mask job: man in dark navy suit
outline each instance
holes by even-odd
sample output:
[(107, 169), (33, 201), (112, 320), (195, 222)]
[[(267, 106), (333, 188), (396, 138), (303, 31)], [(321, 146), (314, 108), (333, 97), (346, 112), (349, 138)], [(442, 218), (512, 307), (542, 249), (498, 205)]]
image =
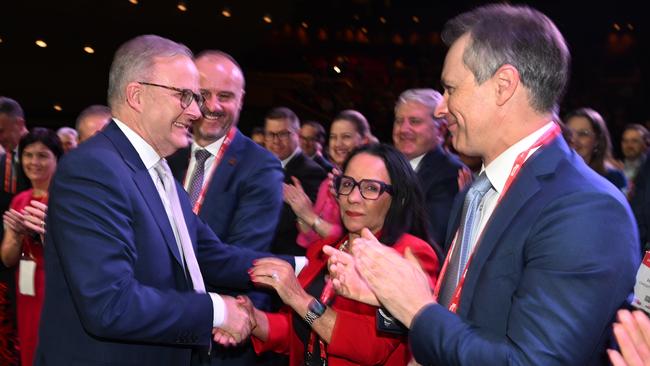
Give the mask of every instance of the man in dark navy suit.
[[(265, 117), (265, 145), (281, 162), (284, 169), (284, 183), (293, 184), (291, 177), (295, 177), (299, 179), (304, 190), (312, 202), (315, 202), (319, 186), (326, 176), (326, 172), (302, 151), (299, 145), (300, 122), (295, 113), (287, 107), (279, 107), (272, 109)], [(296, 243), (298, 232), (295, 214), (289, 205), (285, 203), (281, 212), (280, 219), (272, 246), (272, 251), (279, 254), (304, 255), (306, 250)]]
[(446, 119), (434, 117), (436, 107), (442, 102), (442, 95), (433, 89), (410, 89), (405, 91), (399, 96), (395, 108), (395, 116), (392, 135), (395, 147), (406, 156), (412, 167), (416, 171), (425, 199), (425, 206), (428, 214), (432, 239), (442, 247), (447, 233), (447, 226), (453, 202), (459, 188), (458, 177), (465, 167), (456, 156), (447, 152), (442, 146), (443, 139), (442, 132), (446, 126)]
[(205, 291), (205, 284), (246, 288), (250, 285), (247, 270), (255, 259), (266, 255), (222, 243), (207, 225), (194, 214), (186, 193), (174, 180), (164, 158), (188, 144), (188, 129), (199, 116), (203, 100), (199, 93), (199, 74), (190, 51), (184, 46), (154, 35), (135, 37), (121, 46), (116, 53), (109, 76), (108, 98), (114, 118), (106, 128), (68, 154), (60, 163), (50, 189), (45, 250), (46, 294), (40, 325), (39, 341), (35, 365), (191, 365), (193, 354), (207, 352), (215, 329), (220, 328), (230, 335), (219, 338), (230, 344), (245, 338), (251, 326), (250, 320), (234, 298)]
[(455, 148), (460, 152), (483, 158), (483, 170), (471, 187), (454, 205), (448, 241), (452, 243), (437, 287), (433, 294), (424, 275), (418, 267), (382, 246), (368, 232), (352, 246), (357, 269), (383, 306), (409, 329), (410, 348), (417, 363), (429, 365), (608, 365), (606, 351), (615, 314), (631, 292), (639, 262), (638, 237), (630, 208), (620, 191), (588, 167), (563, 139), (552, 114), (568, 82), (570, 55), (563, 37), (548, 17), (528, 7), (501, 4), (484, 6), (454, 18), (443, 28), (443, 40), (450, 45), (442, 72), (444, 97), (435, 114), (447, 119)]
[[(235, 246), (269, 252), (282, 207), (282, 184), (284, 176), (279, 160), (268, 151), (245, 136), (236, 128), (245, 93), (245, 80), (241, 68), (231, 56), (220, 51), (211, 50), (200, 53), (195, 62), (200, 75), (201, 94), (205, 99), (202, 116), (193, 124), (193, 143), (187, 148), (181, 149), (168, 159), (174, 175), (190, 194), (196, 213), (206, 222), (223, 241)], [(212, 365), (247, 365), (259, 363), (250, 343), (243, 346), (214, 349)], [(269, 296), (261, 291), (248, 291), (248, 295), (258, 309), (268, 310), (270, 305)], [(216, 288), (219, 293), (235, 294), (232, 289)]]

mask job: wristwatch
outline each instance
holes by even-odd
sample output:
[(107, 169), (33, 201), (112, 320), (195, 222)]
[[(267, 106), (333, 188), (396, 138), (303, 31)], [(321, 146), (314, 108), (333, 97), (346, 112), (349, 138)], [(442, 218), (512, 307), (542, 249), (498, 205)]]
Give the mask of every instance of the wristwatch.
[(305, 321), (312, 327), (313, 322), (317, 319), (323, 315), (327, 307), (317, 299), (313, 298), (308, 305), (308, 310), (304, 318)]

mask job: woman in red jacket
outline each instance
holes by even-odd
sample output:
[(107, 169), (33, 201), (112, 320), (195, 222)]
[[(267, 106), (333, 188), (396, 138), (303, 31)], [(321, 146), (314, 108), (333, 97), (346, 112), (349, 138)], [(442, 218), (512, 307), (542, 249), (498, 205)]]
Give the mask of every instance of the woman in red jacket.
[(290, 365), (406, 365), (410, 358), (405, 333), (392, 332), (375, 323), (378, 308), (336, 296), (327, 275), (327, 257), (321, 250), (325, 244), (346, 251), (363, 228), (368, 228), (401, 254), (408, 247), (418, 259), (434, 286), (439, 268), (438, 256), (428, 238), (426, 216), (417, 177), (404, 157), (389, 145), (365, 145), (352, 152), (343, 167), (343, 175), (336, 179), (336, 186), (343, 224), (347, 232), (339, 240), (323, 239), (310, 246), (307, 253), (309, 264), (296, 279), (292, 267), (285, 262), (272, 258), (259, 259), (250, 271), (252, 281), (275, 289), (286, 305), (279, 313), (266, 313), (255, 309), (248, 303), (255, 325), (253, 329), (253, 344), (257, 352), (272, 351), (290, 355)]

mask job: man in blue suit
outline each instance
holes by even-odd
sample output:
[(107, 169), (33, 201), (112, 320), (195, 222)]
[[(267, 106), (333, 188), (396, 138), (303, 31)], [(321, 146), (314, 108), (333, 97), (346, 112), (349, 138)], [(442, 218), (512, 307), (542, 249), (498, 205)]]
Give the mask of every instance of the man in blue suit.
[[(273, 154), (242, 134), (236, 127), (244, 100), (245, 80), (241, 68), (231, 56), (220, 51), (204, 51), (197, 56), (195, 63), (200, 75), (201, 94), (205, 99), (202, 117), (193, 124), (193, 143), (187, 148), (181, 149), (168, 159), (172, 172), (190, 194), (190, 198), (195, 197), (194, 210), (214, 231), (220, 239), (232, 245), (269, 253), (272, 239), (278, 223), (283, 202), (282, 195), (282, 184), (284, 175), (280, 162)], [(214, 355), (213, 364), (230, 365), (249, 365), (258, 361), (251, 345), (219, 349)], [(268, 295), (259, 291), (248, 291), (248, 295), (258, 309), (270, 310), (270, 299)], [(203, 150), (209, 153), (201, 168), (197, 165), (202, 162), (198, 158)], [(215, 292), (233, 294), (232, 289), (215, 287)], [(199, 178), (197, 170), (203, 171)], [(195, 183), (196, 178), (202, 180)]]
[(250, 284), (246, 271), (257, 256), (254, 252), (223, 244), (206, 225), (192, 213), (192, 208), (183, 189), (171, 179), (164, 158), (188, 144), (188, 128), (200, 115), (199, 75), (190, 52), (186, 47), (157, 36), (150, 35), (133, 38), (119, 48), (110, 68), (108, 97), (114, 118), (106, 128), (63, 159), (52, 183), (47, 222), (48, 232), (45, 248), (46, 292), (35, 365), (190, 365), (193, 350), (209, 346), (213, 331), (217, 326), (231, 335), (225, 339), (231, 342), (243, 340), (250, 327), (249, 320), (232, 297), (204, 292), (202, 280), (210, 284), (244, 288)]
[[(467, 208), (461, 211), (462, 196), (452, 211), (449, 240), (452, 244), (434, 297), (420, 268), (378, 244), (368, 231), (352, 245), (356, 267), (379, 302), (409, 329), (410, 347), (417, 363), (429, 365), (604, 365), (608, 363), (605, 352), (615, 314), (632, 289), (639, 260), (636, 228), (629, 206), (620, 192), (588, 167), (565, 143), (551, 117), (568, 80), (570, 55), (563, 37), (550, 19), (537, 11), (524, 6), (488, 5), (453, 18), (444, 28), (443, 38), (450, 46), (442, 72), (444, 99), (436, 111), (437, 116), (447, 118), (454, 146), (459, 152), (483, 158), (484, 170), (470, 190), (479, 198), (467, 199)], [(469, 244), (465, 265), (457, 261), (465, 244)], [(344, 293), (352, 287), (338, 285)], [(348, 279), (337, 277), (346, 284), (352, 284)]]

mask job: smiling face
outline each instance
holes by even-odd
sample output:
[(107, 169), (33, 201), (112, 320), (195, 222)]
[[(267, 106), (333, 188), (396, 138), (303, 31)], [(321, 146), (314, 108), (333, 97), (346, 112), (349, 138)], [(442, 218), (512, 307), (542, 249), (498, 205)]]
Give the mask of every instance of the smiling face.
[(439, 128), (433, 117), (433, 112), (429, 108), (422, 104), (414, 101), (408, 101), (399, 104), (396, 108), (392, 136), (395, 147), (409, 159), (413, 159), (426, 153), (439, 144)]
[(486, 160), (494, 156), (494, 143), (497, 139), (499, 132), (492, 122), (496, 105), (492, 88), (492, 77), (478, 86), (473, 74), (463, 62), (463, 53), (469, 41), (469, 35), (465, 34), (453, 43), (446, 56), (442, 73), (442, 83), (445, 90), (442, 101), (435, 112), (436, 117), (445, 117), (448, 123), (448, 129), (452, 136), (452, 142), (455, 149), (460, 152), (470, 156), (479, 156)]
[(283, 160), (287, 159), (295, 151), (299, 144), (298, 137), (298, 131), (294, 130), (291, 123), (286, 119), (265, 119), (265, 145), (278, 159)]
[[(137, 124), (138, 132), (144, 140), (152, 146), (161, 157), (166, 157), (189, 144), (189, 135), (188, 130), (200, 116), (199, 106), (194, 99), (186, 109), (181, 107), (180, 93), (160, 87), (139, 84), (141, 89), (141, 103), (140, 120)], [(147, 82), (183, 89), (188, 89), (198, 94), (199, 88), (199, 74), (193, 62), (188, 56), (178, 56), (156, 58)]]
[(590, 121), (586, 117), (580, 116), (575, 116), (567, 120), (566, 125), (572, 131), (571, 145), (584, 160), (588, 164), (590, 163), (597, 143), (596, 135)]
[[(342, 221), (348, 232), (355, 234), (359, 234), (363, 228), (367, 228), (375, 233), (383, 228), (384, 222), (392, 201), (391, 195), (386, 192), (382, 193), (377, 200), (368, 200), (363, 198), (360, 193), (359, 187), (355, 187), (349, 195), (339, 195), (339, 202)], [(391, 185), (390, 177), (383, 160), (376, 156), (365, 153), (359, 153), (350, 160), (344, 173), (344, 175), (352, 178), (358, 182), (364, 179), (370, 179), (380, 181)]]
[(334, 121), (330, 127), (329, 144), (329, 154), (335, 164), (340, 167), (353, 149), (363, 144), (367, 143), (367, 139), (361, 136), (352, 122), (342, 119)]
[(57, 161), (55, 156), (52, 151), (47, 148), (42, 142), (35, 142), (28, 145), (22, 150), (21, 161), (25, 174), (32, 184), (34, 186), (43, 186), (47, 187), (56, 169)]
[(202, 117), (194, 125), (194, 136), (197, 143), (203, 147), (223, 137), (231, 128), (237, 124), (243, 103), (244, 87), (244, 80), (242, 72), (232, 61), (225, 57), (214, 55), (207, 55), (196, 60), (196, 65), (200, 74), (200, 81), (201, 93), (205, 100)]

